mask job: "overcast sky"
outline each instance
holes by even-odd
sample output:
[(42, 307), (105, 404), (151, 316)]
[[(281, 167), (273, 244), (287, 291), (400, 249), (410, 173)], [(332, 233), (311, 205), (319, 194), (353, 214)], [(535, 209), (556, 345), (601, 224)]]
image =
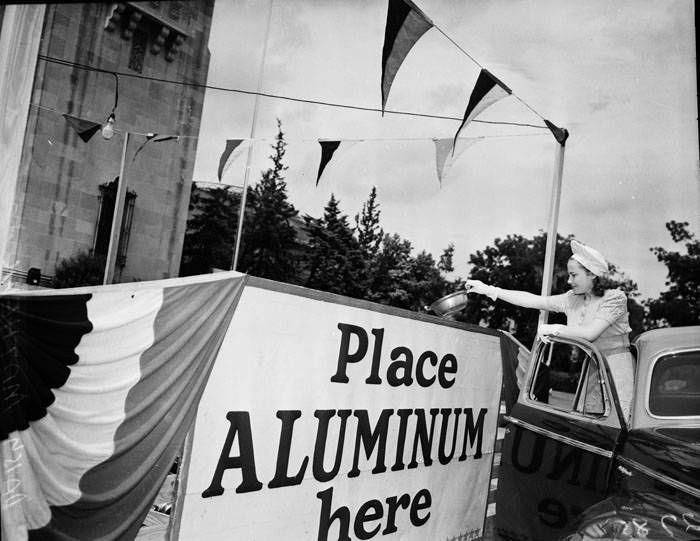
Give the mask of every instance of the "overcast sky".
[[(648, 249), (653, 245), (682, 249), (672, 243), (663, 223), (672, 219), (690, 222), (692, 231), (700, 235), (700, 190), (695, 61), (694, 10), (692, 0), (577, 0), (417, 0), (417, 5), (446, 34), (539, 114), (571, 132), (565, 154), (559, 230), (595, 247), (639, 284), (642, 297), (655, 296), (664, 288), (666, 269)], [(290, 200), (300, 212), (320, 216), (332, 192), (351, 219), (360, 210), (373, 185), (377, 187), (383, 229), (409, 239), (416, 250), (426, 249), (437, 258), (449, 243), (454, 243), (456, 274), (466, 277), (468, 255), (511, 233), (531, 237), (546, 228), (557, 144), (547, 129), (470, 123), (460, 136), (478, 139), (459, 157), (440, 186), (436, 173), (433, 138), (453, 137), (459, 121), (392, 115), (263, 98), (259, 100), (250, 178), (253, 183), (267, 167), (279, 117), (287, 140), (286, 178)], [(261, 91), (285, 96), (376, 108), (381, 106), (380, 77), (387, 0), (274, 0)], [(480, 67), (433, 27), (418, 41), (401, 67), (391, 89), (386, 108), (462, 118)], [(217, 0), (211, 35), (209, 85), (256, 91), (263, 52), (269, 0)], [(255, 97), (210, 89), (206, 95), (194, 179), (214, 182), (219, 159), (227, 138), (250, 138)], [(542, 125), (542, 119), (512, 95), (487, 109), (477, 119)], [(319, 138), (361, 141), (336, 155), (315, 187), (320, 154)], [(239, 185), (243, 182), (247, 149), (242, 147), (229, 165), (223, 181)]]

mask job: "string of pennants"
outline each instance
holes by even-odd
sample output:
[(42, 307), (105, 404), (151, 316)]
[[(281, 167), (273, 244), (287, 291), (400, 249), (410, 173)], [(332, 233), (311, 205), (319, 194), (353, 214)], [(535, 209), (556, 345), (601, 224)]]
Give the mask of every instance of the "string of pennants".
[[(455, 142), (450, 138), (439, 139), (435, 138), (430, 140), (434, 143), (436, 170), (440, 184), (456, 160), (464, 151), (478, 141), (487, 138), (483, 136), (472, 138), (461, 138)], [(316, 178), (317, 187), (327, 166), (333, 157), (345, 152), (351, 147), (358, 143), (365, 142), (364, 140), (318, 140), (321, 150), (320, 162)], [(240, 145), (247, 139), (228, 139), (223, 152), (220, 157), (217, 172), (217, 177), (220, 182), (228, 168), (238, 155), (237, 149), (240, 150)]]
[[(543, 134), (531, 134), (478, 136), (467, 138), (461, 137), (457, 139), (449, 138), (407, 138), (358, 139), (335, 140), (321, 139), (313, 140), (320, 145), (320, 159), (316, 179), (317, 186), (331, 159), (345, 153), (355, 144), (379, 141), (430, 141), (434, 144), (436, 171), (438, 180), (441, 184), (454, 163), (462, 154), (466, 150), (480, 140), (494, 138), (521, 136), (538, 136)], [(239, 138), (235, 139), (227, 139), (217, 167), (217, 180), (221, 181), (232, 163), (239, 157), (246, 141), (251, 144), (263, 141), (270, 142), (271, 138)], [(86, 142), (101, 128), (100, 124), (82, 119), (69, 115), (59, 113), (64, 117), (69, 125), (71, 125), (81, 139)], [(169, 141), (177, 141), (181, 138), (199, 138), (195, 136), (181, 136), (148, 133), (142, 134), (146, 139), (136, 150), (131, 160), (132, 164), (140, 152), (151, 142), (157, 143)], [(50, 108), (32, 104), (43, 109), (58, 113)], [(305, 139), (298, 141), (286, 141), (289, 142), (307, 142), (311, 140)]]
[[(381, 112), (384, 116), (392, 84), (403, 62), (413, 47), (424, 34), (434, 27), (482, 69), (471, 92), (461, 123), (452, 139), (433, 139), (435, 146), (437, 175), (440, 182), (463, 151), (479, 139), (460, 139), (461, 132), (486, 109), (500, 100), (512, 95), (543, 120), (559, 144), (564, 145), (569, 135), (567, 130), (556, 126), (515, 95), (509, 87), (481, 65), (429, 19), (411, 0), (388, 0), (387, 16), (382, 54), (381, 93)], [(316, 181), (317, 185), (332, 158), (341, 150), (347, 150), (349, 144), (358, 141), (318, 140), (321, 147), (321, 156)], [(102, 124), (63, 113), (66, 121), (76, 132), (83, 141), (88, 142), (93, 135), (102, 128)], [(217, 179), (221, 180), (231, 156), (244, 139), (228, 139), (218, 164)], [(180, 139), (177, 135), (161, 135), (149, 133), (146, 140), (138, 149), (132, 159), (150, 142), (161, 142)], [(113, 72), (108, 72), (115, 76), (116, 82), (114, 106), (107, 121), (114, 123), (118, 97), (118, 75)], [(69, 63), (63, 60), (58, 63)]]

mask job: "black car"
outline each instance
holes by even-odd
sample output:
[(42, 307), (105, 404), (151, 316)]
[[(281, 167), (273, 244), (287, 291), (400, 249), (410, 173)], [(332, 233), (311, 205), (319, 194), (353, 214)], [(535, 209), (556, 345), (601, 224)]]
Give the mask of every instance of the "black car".
[[(624, 419), (606, 360), (593, 344), (582, 340), (555, 339), (548, 343), (537, 343), (517, 401), (507, 416), (498, 484), (496, 511), (496, 531), (502, 539), (541, 541), (564, 539), (575, 541), (593, 539), (700, 539), (700, 326), (652, 330), (641, 335), (633, 342), (636, 361), (635, 387), (630, 422)], [(593, 385), (598, 400), (587, 400)]]

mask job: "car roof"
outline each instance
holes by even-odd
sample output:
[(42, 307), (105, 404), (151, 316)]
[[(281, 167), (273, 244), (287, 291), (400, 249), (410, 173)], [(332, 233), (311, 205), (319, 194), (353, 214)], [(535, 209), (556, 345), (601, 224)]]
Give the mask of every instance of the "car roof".
[(698, 417), (680, 419), (676, 418), (662, 418), (651, 416), (646, 407), (651, 370), (653, 361), (666, 353), (673, 353), (691, 350), (700, 350), (700, 326), (686, 326), (651, 330), (641, 334), (633, 341), (637, 349), (636, 392), (634, 397), (633, 410), (632, 428), (646, 427), (677, 426), (681, 423), (697, 425)]
[(638, 351), (638, 361), (642, 361), (646, 359), (650, 359), (662, 351), (674, 349), (700, 348), (700, 326), (690, 326), (686, 327), (676, 327), (656, 329), (642, 333), (633, 341)]

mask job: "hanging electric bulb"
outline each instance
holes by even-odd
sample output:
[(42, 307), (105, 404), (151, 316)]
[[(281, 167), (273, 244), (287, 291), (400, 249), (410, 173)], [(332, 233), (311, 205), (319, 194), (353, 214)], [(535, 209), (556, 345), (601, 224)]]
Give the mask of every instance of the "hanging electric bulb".
[(102, 136), (105, 140), (109, 140), (113, 137), (114, 133), (114, 127), (115, 117), (114, 113), (111, 113), (101, 131)]

